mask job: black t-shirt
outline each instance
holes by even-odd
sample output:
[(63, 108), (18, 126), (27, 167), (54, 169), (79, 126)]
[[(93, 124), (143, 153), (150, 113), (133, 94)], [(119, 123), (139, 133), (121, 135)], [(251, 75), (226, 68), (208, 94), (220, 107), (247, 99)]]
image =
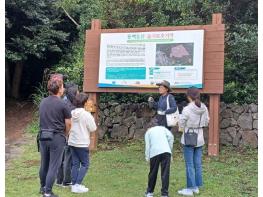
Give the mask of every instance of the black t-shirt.
[(53, 130), (56, 132), (64, 132), (65, 130), (65, 119), (69, 119), (71, 118), (71, 114), (70, 110), (67, 106), (63, 100), (56, 96), (51, 95), (45, 98), (41, 101), (39, 109), (40, 121), (40, 129), (46, 129)]

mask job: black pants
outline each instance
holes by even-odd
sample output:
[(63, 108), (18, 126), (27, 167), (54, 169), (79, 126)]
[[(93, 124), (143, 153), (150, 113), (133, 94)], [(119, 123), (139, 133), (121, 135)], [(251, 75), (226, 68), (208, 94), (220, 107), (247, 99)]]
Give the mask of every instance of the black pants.
[(165, 153), (158, 155), (150, 159), (150, 171), (148, 177), (148, 184), (147, 193), (153, 193), (156, 183), (158, 173), (159, 165), (161, 165), (161, 177), (162, 185), (161, 194), (165, 196), (169, 195), (168, 194), (169, 183), (170, 167), (171, 154), (169, 153)]
[(55, 181), (58, 169), (61, 164), (63, 152), (64, 148), (66, 144), (66, 140), (65, 137), (59, 134), (55, 134), (52, 141), (40, 141), (40, 142), (41, 164), (39, 174), (41, 187), (45, 189), (45, 193), (51, 193), (54, 182)]
[(58, 170), (57, 179), (57, 183), (60, 184), (64, 184), (71, 183), (71, 174), (72, 158), (70, 148), (67, 144), (63, 152), (62, 162), (61, 165)]

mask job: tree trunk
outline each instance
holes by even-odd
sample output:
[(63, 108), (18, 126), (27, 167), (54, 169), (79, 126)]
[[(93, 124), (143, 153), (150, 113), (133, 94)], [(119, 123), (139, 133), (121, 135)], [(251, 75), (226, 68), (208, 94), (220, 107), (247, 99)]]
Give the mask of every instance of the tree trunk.
[(10, 69), (8, 64), (6, 61), (5, 68), (5, 88), (6, 88), (5, 92), (7, 97), (9, 97), (11, 94), (11, 86), (10, 73)]
[(17, 98), (15, 99), (19, 98), (20, 94), (19, 95), (20, 91), (19, 93), (20, 88), (20, 84), (22, 75), (23, 67), (23, 63), (21, 62), (17, 62), (15, 66), (14, 77), (13, 75), (12, 86), (12, 97)]

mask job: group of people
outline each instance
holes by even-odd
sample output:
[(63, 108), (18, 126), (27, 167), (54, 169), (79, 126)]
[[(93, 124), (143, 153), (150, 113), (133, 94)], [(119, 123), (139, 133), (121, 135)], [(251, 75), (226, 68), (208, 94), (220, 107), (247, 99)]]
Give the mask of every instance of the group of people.
[(56, 179), (57, 184), (64, 187), (71, 186), (71, 191), (74, 193), (81, 193), (88, 192), (88, 188), (82, 184), (83, 179), (85, 176), (89, 167), (89, 154), (90, 132), (94, 132), (97, 128), (93, 117), (90, 112), (87, 111), (83, 108), (88, 100), (88, 95), (84, 93), (79, 93), (78, 86), (73, 83), (66, 84), (64, 89), (63, 75), (57, 74), (51, 75), (47, 87), (50, 95), (42, 100), (39, 107), (40, 127), (40, 131), (38, 137), (39, 148), (41, 156), (41, 162), (39, 174), (40, 180), (40, 193), (45, 197), (58, 197), (51, 191)]
[[(145, 154), (146, 160), (150, 162), (150, 171), (148, 177), (148, 186), (144, 197), (153, 197), (154, 189), (155, 188), (159, 165), (161, 168), (161, 178), (162, 184), (161, 193), (162, 197), (168, 197), (169, 180), (170, 172), (170, 164), (172, 156), (172, 152), (174, 139), (171, 129), (168, 125), (166, 115), (174, 113), (178, 109), (174, 97), (170, 94), (171, 90), (169, 82), (164, 80), (163, 82), (159, 83), (159, 92), (161, 95), (158, 102), (155, 102), (153, 98), (149, 97), (148, 101), (150, 107), (157, 110), (157, 120), (152, 120), (148, 129), (145, 135)], [(181, 142), (183, 146), (183, 152), (185, 160), (187, 187), (178, 191), (179, 194), (187, 196), (192, 196), (199, 193), (199, 188), (203, 185), (202, 174), (202, 148), (204, 144), (203, 127), (208, 126), (209, 120), (209, 116), (207, 108), (200, 100), (200, 91), (196, 88), (192, 87), (187, 90), (186, 96), (189, 103), (183, 110), (179, 117), (178, 127), (183, 131)], [(195, 134), (196, 140), (196, 144), (186, 143), (185, 134), (190, 131)], [(195, 138), (191, 137), (191, 141)]]
[[(69, 83), (64, 86), (63, 75), (59, 74), (52, 74), (49, 80), (47, 87), (50, 95), (42, 100), (39, 107), (40, 127), (38, 138), (39, 148), (41, 156), (41, 163), (39, 172), (40, 182), (40, 193), (45, 197), (58, 197), (51, 191), (55, 181), (57, 185), (64, 187), (71, 186), (72, 193), (85, 193), (89, 190), (82, 182), (89, 168), (89, 155), (90, 133), (97, 129), (95, 121), (91, 113), (85, 110), (84, 107), (88, 100), (88, 95), (84, 93), (79, 93), (78, 86), (73, 83)], [(168, 197), (170, 169), (170, 164), (172, 157), (172, 153), (174, 138), (171, 132), (171, 128), (167, 123), (166, 115), (174, 113), (178, 110), (174, 96), (170, 94), (171, 90), (170, 85), (168, 81), (164, 81), (158, 85), (161, 96), (156, 103), (152, 97), (148, 98), (149, 107), (156, 109), (157, 113), (156, 119), (152, 120), (145, 135), (145, 154), (146, 160), (150, 162), (150, 171), (148, 177), (148, 186), (144, 197), (153, 197), (159, 166), (161, 166), (161, 176), (162, 186), (161, 193), (162, 197)], [(180, 194), (190, 196), (195, 193), (199, 193), (199, 187), (203, 185), (202, 176), (202, 146), (204, 145), (203, 128), (207, 126), (209, 121), (209, 117), (207, 108), (200, 100), (200, 94), (198, 88), (189, 88), (186, 95), (189, 103), (183, 110), (179, 120), (179, 126), (185, 133), (190, 130), (197, 135), (197, 144), (193, 146), (185, 144), (184, 134), (181, 139), (183, 147), (186, 169), (187, 187), (177, 192)]]

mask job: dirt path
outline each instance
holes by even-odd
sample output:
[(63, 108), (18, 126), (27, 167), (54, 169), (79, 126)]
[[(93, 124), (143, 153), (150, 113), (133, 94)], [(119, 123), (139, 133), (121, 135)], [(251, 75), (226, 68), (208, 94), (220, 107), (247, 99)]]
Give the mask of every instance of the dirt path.
[(8, 168), (9, 160), (21, 154), (21, 148), (20, 148), (22, 144), (29, 143), (27, 142), (33, 139), (29, 136), (25, 134), (25, 130), (28, 124), (32, 121), (33, 113), (34, 108), (32, 103), (28, 102), (19, 102), (12, 100), (7, 100), (6, 102), (5, 121), (5, 155), (6, 165)]

